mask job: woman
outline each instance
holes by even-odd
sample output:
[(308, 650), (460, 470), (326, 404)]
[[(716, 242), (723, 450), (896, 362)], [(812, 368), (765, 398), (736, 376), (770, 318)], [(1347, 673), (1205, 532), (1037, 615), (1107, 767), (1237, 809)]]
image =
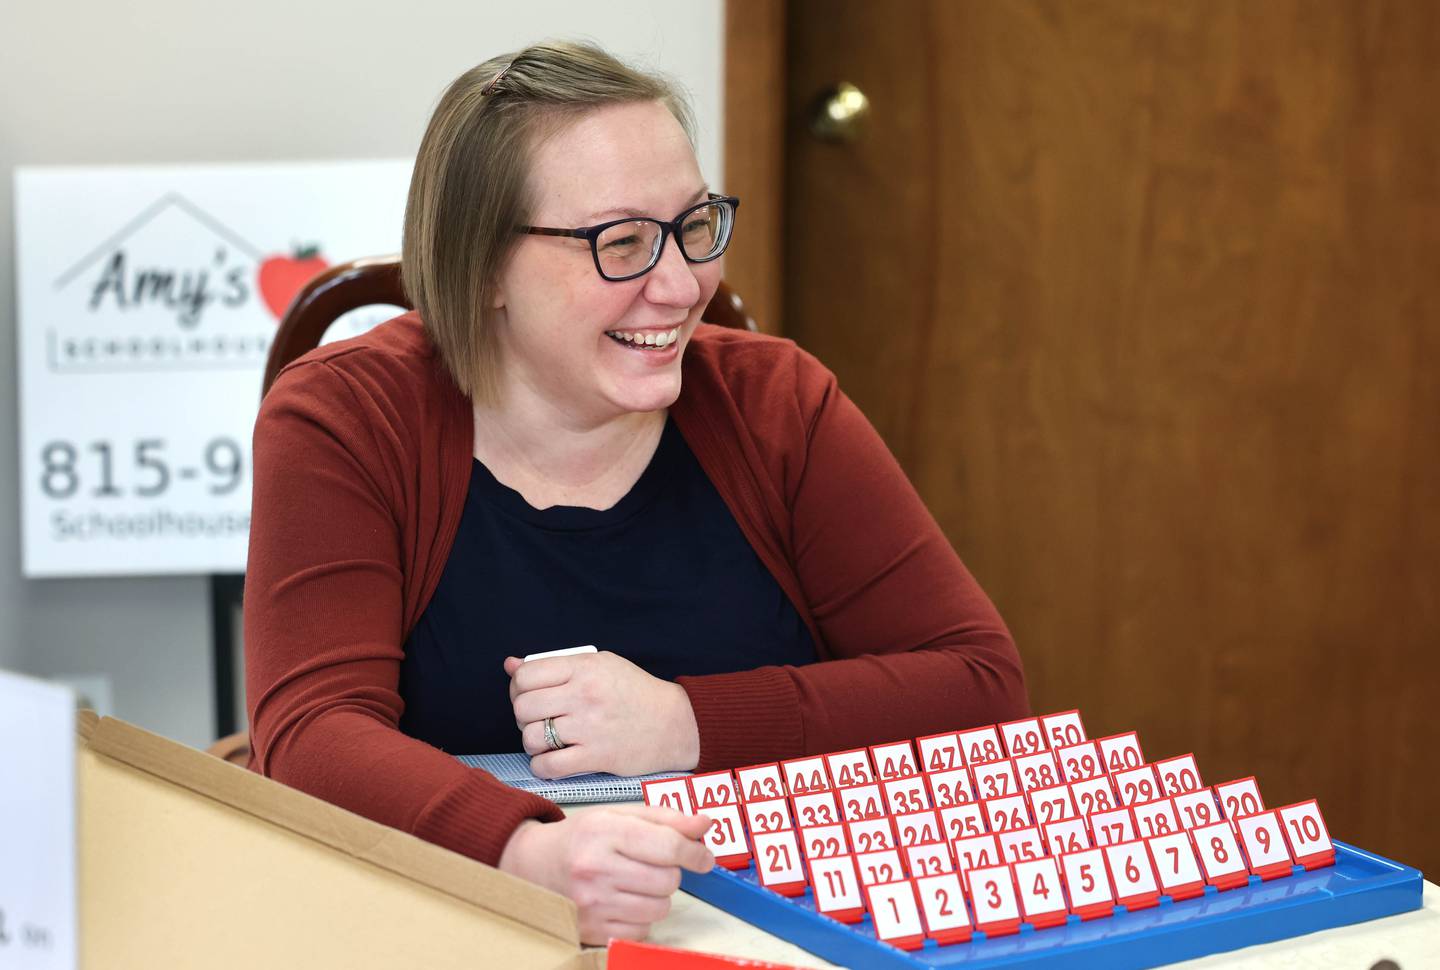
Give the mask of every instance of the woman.
[[(787, 341), (698, 324), (718, 281), (739, 202), (710, 194), (696, 165), (685, 104), (664, 81), (629, 69), (594, 47), (546, 44), (487, 62), (457, 79), (441, 100), (419, 150), (406, 216), (402, 272), (418, 311), (308, 355), (283, 373), (263, 404), (255, 435), (255, 493), (245, 621), (254, 769), (338, 804), (568, 894), (578, 902), (584, 940), (642, 936), (666, 911), (682, 867), (705, 871), (704, 820), (634, 805), (564, 817), (555, 806), (460, 765), (450, 755), (525, 747), (538, 775), (727, 768), (1019, 717), (1027, 708), (1019, 659), (1001, 620), (961, 564), (880, 440), (821, 365)], [(601, 652), (521, 662), (523, 655), (591, 643)]]

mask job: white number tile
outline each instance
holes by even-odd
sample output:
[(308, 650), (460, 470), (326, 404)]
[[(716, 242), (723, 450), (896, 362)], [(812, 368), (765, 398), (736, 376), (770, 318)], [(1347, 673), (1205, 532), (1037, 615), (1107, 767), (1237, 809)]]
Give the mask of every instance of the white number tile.
[(1029, 718), (1000, 724), (998, 729), (1008, 755), (1013, 758), (1031, 754), (1048, 749), (1049, 745), (1038, 718)]
[(877, 939), (904, 950), (914, 950), (923, 947), (924, 931), (913, 885), (907, 878), (892, 883), (867, 885), (866, 890)]
[(986, 933), (988, 938), (1018, 933), (1021, 918), (1020, 909), (1011, 867), (1005, 864), (968, 870), (965, 877), (971, 903), (974, 911), (976, 929)]
[(811, 859), (808, 863), (816, 910), (843, 923), (859, 922), (864, 918), (865, 906), (853, 856), (843, 855), (832, 857)]
[(1113, 889), (1102, 849), (1096, 848), (1065, 854), (1059, 857), (1059, 862), (1069, 898), (1071, 912), (1085, 920), (1108, 916), (1113, 912), (1114, 900)]
[(1144, 840), (1134, 841), (1108, 846), (1104, 850), (1114, 886), (1116, 901), (1130, 911), (1153, 907), (1158, 904), (1159, 886), (1154, 867)]
[(932, 807), (925, 779), (919, 775), (881, 782), (881, 786), (885, 796), (885, 801), (890, 814), (919, 811)]
[(1056, 786), (1032, 791), (1028, 796), (1036, 823), (1048, 824), (1073, 818), (1080, 816), (1069, 785), (1061, 784)]
[(951, 846), (957, 870), (962, 873), (974, 868), (998, 865), (1003, 861), (995, 834), (990, 833), (953, 840)]
[(1148, 842), (1162, 891), (1176, 901), (1201, 896), (1204, 890), (1204, 877), (1197, 862), (1194, 846), (1188, 832), (1180, 832), (1169, 835), (1152, 838)]
[(958, 874), (952, 871), (936, 875), (914, 878), (913, 882), (922, 908), (926, 929), (926, 935), (941, 945), (965, 942), (971, 939), (973, 928)]
[(973, 768), (978, 765), (1004, 760), (1006, 756), (1002, 741), (996, 727), (992, 725), (959, 732), (958, 737), (961, 751), (967, 765)]
[(1013, 868), (1020, 907), (1024, 919), (1038, 929), (1062, 924), (1066, 922), (1068, 911), (1061, 879), (1056, 859), (1050, 856), (1015, 862)]
[(1108, 812), (1096, 813), (1090, 817), (1090, 824), (1096, 847), (1101, 847), (1131, 841), (1139, 836), (1132, 809), (1121, 807)]
[(1104, 774), (1094, 778), (1070, 783), (1070, 789), (1078, 812), (1083, 816), (1089, 816), (1099, 812), (1109, 811), (1119, 806), (1110, 778)]
[(1042, 727), (1052, 749), (1078, 744), (1088, 739), (1078, 709), (1040, 717)]
[(1027, 793), (1035, 789), (1052, 787), (1065, 781), (1053, 753), (1049, 751), (1042, 751), (1034, 754), (1016, 757), (1012, 760), (1021, 791)]
[(748, 866), (750, 854), (739, 807), (734, 804), (722, 804), (706, 809), (704, 813), (712, 819), (712, 825), (705, 838), (705, 843), (715, 857), (717, 864), (728, 869), (742, 869)]
[(1234, 832), (1227, 821), (1222, 821), (1194, 829), (1190, 833), (1206, 882), (1220, 890), (1230, 889), (1248, 884), (1248, 868)]
[(1198, 791), (1175, 796), (1173, 800), (1177, 817), (1180, 823), (1181, 828), (1187, 831), (1201, 825), (1206, 825), (1220, 820), (1222, 815), (1212, 789), (1204, 787)]
[(924, 772), (945, 771), (963, 767), (965, 763), (960, 748), (956, 731), (916, 738), (920, 769)]
[(907, 740), (872, 746), (870, 750), (878, 780), (882, 781), (919, 774), (916, 758), (911, 743)]
[(982, 834), (987, 831), (987, 823), (980, 803), (973, 802), (939, 810), (939, 816), (946, 840), (952, 842), (956, 839)]
[(1294, 860), (1308, 870), (1333, 865), (1335, 858), (1335, 850), (1317, 802), (1312, 800), (1283, 807), (1277, 810)]
[(702, 812), (719, 805), (736, 805), (740, 802), (738, 784), (729, 770), (690, 776), (688, 783), (693, 802), (697, 809)]
[(842, 821), (834, 793), (830, 791), (822, 791), (811, 794), (794, 796), (790, 800), (793, 810), (793, 816), (797, 825), (803, 827), (836, 824)]
[(1137, 831), (1141, 838), (1148, 838), (1180, 831), (1182, 827), (1172, 799), (1167, 797), (1131, 806)]
[(1099, 747), (1105, 771), (1112, 775), (1121, 771), (1137, 768), (1145, 763), (1144, 755), (1136, 732), (1132, 731), (1099, 739), (1097, 743)]
[(886, 850), (855, 854), (855, 861), (862, 886), (886, 883), (905, 878), (906, 874), (899, 852), (893, 848)]
[(677, 778), (645, 782), (642, 786), (642, 791), (646, 805), (668, 808), (689, 815), (696, 815), (686, 778)]
[(852, 850), (857, 854), (895, 848), (896, 840), (890, 816), (844, 823)]
[(1243, 816), (1266, 810), (1256, 779), (1252, 776), (1246, 778), (1214, 785), (1214, 791), (1224, 817), (1233, 820)]
[(1036, 859), (1047, 855), (1046, 846), (1041, 830), (1038, 826), (1029, 826), (998, 834), (997, 841), (1001, 851), (1002, 861), (1014, 863)]
[(1012, 761), (1002, 761), (972, 766), (972, 773), (976, 796), (981, 799), (989, 799), (1019, 794), (1020, 789)]
[(937, 808), (946, 808), (956, 805), (976, 801), (973, 784), (971, 780), (969, 769), (962, 767), (948, 771), (928, 773), (924, 776), (930, 792), (933, 806)]
[(735, 772), (742, 800), (746, 802), (750, 801), (785, 797), (789, 794), (785, 787), (778, 762), (737, 769)]
[(1162, 796), (1152, 765), (1144, 765), (1139, 768), (1118, 772), (1111, 777), (1121, 805), (1131, 805), (1151, 801)]
[(1008, 797), (992, 799), (981, 802), (990, 831), (998, 833), (1029, 826), (1032, 822), (1025, 796), (1016, 794)]
[(1193, 754), (1187, 754), (1156, 762), (1154, 766), (1164, 795), (1169, 796), (1197, 791), (1204, 786)]
[(806, 875), (804, 864), (794, 830), (773, 832), (752, 836), (756, 872), (762, 885), (771, 890), (785, 896), (798, 896), (803, 894), (806, 886)]
[(1093, 741), (1087, 741), (1079, 744), (1060, 748), (1055, 754), (1063, 780), (1072, 783), (1106, 776), (1105, 764), (1097, 743)]
[(1293, 871), (1293, 862), (1278, 814), (1272, 810), (1238, 818), (1235, 824), (1237, 837), (1248, 859), (1250, 870), (1264, 881), (1288, 875)]
[(817, 756), (781, 762), (781, 768), (788, 792), (792, 796), (801, 795), (830, 790), (832, 786), (822, 757)]
[(786, 800), (782, 798), (745, 802), (744, 809), (747, 825), (752, 836), (794, 829)]
[(944, 836), (936, 811), (932, 809), (918, 812), (897, 814), (892, 817), (898, 845), (904, 847), (941, 840)]
[(954, 860), (947, 845), (943, 842), (916, 843), (904, 848), (904, 857), (909, 871), (914, 877), (930, 876), (942, 873), (953, 873), (955, 869)]
[(843, 824), (803, 827), (799, 829), (799, 840), (804, 854), (807, 860), (836, 857), (842, 855), (848, 855), (851, 851)]
[(831, 779), (836, 788), (842, 788), (873, 783), (876, 779), (867, 749), (861, 748), (824, 755)]
[(842, 819), (847, 822), (881, 817), (887, 814), (883, 793), (878, 783), (873, 783), (838, 789), (836, 795)]
[(1082, 817), (1040, 826), (1047, 847), (1053, 856), (1088, 849), (1095, 845), (1091, 823)]

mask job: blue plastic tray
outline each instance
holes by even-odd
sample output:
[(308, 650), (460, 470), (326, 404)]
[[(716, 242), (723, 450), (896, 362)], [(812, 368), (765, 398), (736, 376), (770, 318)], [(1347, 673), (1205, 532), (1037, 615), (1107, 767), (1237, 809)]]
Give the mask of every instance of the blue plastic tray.
[(803, 897), (784, 898), (758, 885), (754, 868), (733, 872), (717, 869), (706, 875), (683, 874), (682, 889), (820, 957), (854, 970), (876, 970), (948, 967), (985, 968), (1079, 968), (1083, 970), (1118, 970), (1153, 967), (1418, 909), (1422, 904), (1423, 881), (1420, 871), (1337, 841), (1335, 866), (1263, 882), (1253, 875), (1248, 886), (1220, 893), (1208, 886), (1203, 897), (1176, 902), (1163, 895), (1159, 906), (1131, 913), (1118, 905), (1114, 916), (1083, 922), (1071, 915), (1066, 925), (1038, 930), (1023, 923), (1019, 934), (991, 939), (978, 932), (972, 941), (939, 947), (932, 940), (916, 951), (902, 951), (876, 940), (869, 917), (848, 926), (816, 913), (809, 889)]

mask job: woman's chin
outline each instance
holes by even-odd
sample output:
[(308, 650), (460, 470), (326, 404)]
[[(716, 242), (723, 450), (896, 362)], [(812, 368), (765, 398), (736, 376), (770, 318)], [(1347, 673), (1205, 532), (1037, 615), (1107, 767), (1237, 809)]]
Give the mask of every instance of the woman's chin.
[(644, 380), (633, 380), (614, 383), (608, 396), (617, 409), (627, 413), (658, 411), (672, 406), (678, 397), (681, 389), (680, 375), (677, 369), (673, 376), (656, 374), (650, 375)]

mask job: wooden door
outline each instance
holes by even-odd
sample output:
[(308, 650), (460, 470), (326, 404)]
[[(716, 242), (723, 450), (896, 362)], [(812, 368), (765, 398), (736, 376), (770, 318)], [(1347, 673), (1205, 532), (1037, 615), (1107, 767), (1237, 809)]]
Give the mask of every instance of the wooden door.
[[(1093, 734), (1136, 727), (1152, 760), (1193, 750), (1209, 783), (1254, 773), (1271, 804), (1318, 796), (1336, 835), (1433, 871), (1440, 867), (1440, 831), (1431, 823), (1440, 722), (1434, 712), (1440, 662), (1440, 226), (1440, 6), (1425, 0), (1302, 2), (1079, 0), (789, 0), (785, 25), (784, 241), (772, 295), (783, 290), (780, 329), (826, 361), (889, 442), (945, 530), (1013, 626), (1037, 710), (1080, 707)], [(873, 103), (869, 129), (849, 146), (817, 141), (804, 126), (815, 94), (839, 79), (856, 83)], [(732, 105), (727, 127), (738, 140), (751, 120)]]

